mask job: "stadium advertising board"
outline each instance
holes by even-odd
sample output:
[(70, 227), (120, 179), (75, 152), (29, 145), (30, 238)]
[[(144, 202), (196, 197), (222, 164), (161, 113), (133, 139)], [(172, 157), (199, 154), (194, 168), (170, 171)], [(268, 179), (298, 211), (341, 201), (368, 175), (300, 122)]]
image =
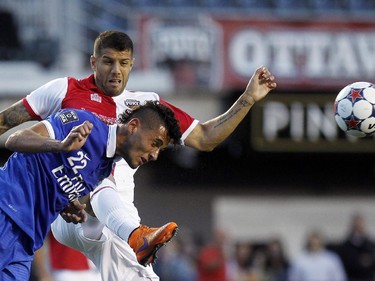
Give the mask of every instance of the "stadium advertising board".
[(375, 76), (375, 22), (355, 22), (339, 20), (324, 21), (320, 19), (315, 21), (298, 21), (267, 19), (260, 20), (211, 17), (207, 15), (187, 19), (179, 18), (169, 19), (163, 18), (145, 17), (141, 19), (139, 45), (142, 51), (139, 57), (143, 68), (162, 68), (171, 70), (176, 79), (176, 85), (186, 86), (209, 86), (212, 90), (223, 89), (242, 89), (254, 69), (261, 65), (267, 65), (278, 78), (279, 89), (294, 90), (319, 89), (340, 89), (345, 85), (358, 80), (371, 82)]
[(297, 94), (280, 94), (270, 95), (267, 99), (252, 108), (251, 123), (250, 141), (253, 148), (258, 151), (303, 152), (309, 151), (314, 152), (375, 152), (374, 138), (358, 138), (347, 135), (338, 127), (334, 118), (333, 107), (334, 95), (328, 93), (304, 94), (301, 93)]
[(152, 17), (144, 17), (141, 19), (139, 44), (141, 52), (138, 62), (142, 68), (148, 70), (157, 69), (167, 71), (173, 76), (176, 87), (183, 88), (208, 88), (214, 90), (221, 84), (218, 80), (223, 76), (220, 72), (222, 69), (222, 60), (217, 60), (222, 53), (221, 48), (220, 31), (217, 25), (212, 22), (209, 18), (203, 17), (198, 20), (194, 18), (183, 19), (174, 17), (169, 19)]

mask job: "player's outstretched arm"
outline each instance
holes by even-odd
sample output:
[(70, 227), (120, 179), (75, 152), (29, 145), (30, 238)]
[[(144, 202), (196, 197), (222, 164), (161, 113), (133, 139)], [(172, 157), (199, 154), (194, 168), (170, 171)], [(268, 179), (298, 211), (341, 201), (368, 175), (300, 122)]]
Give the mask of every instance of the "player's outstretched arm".
[(0, 112), (0, 136), (9, 130), (25, 122), (35, 120), (28, 112), (25, 107), (22, 101), (22, 99), (14, 104)]
[(243, 93), (230, 108), (230, 109), (221, 115), (214, 118), (202, 124), (198, 124), (185, 140), (186, 145), (202, 151), (211, 151), (226, 139), (231, 134), (244, 118), (254, 104), (262, 99), (272, 90), (276, 88), (275, 78), (272, 74), (266, 67), (262, 66), (256, 70), (250, 79), (244, 92)]
[(29, 153), (50, 152), (67, 152), (79, 149), (83, 146), (91, 132), (93, 127), (92, 123), (85, 121), (85, 122), (71, 130), (65, 139), (61, 141), (50, 138), (48, 131), (44, 124), (40, 122), (34, 125), (30, 128), (19, 130), (9, 136), (5, 144), (6, 149), (13, 151)]

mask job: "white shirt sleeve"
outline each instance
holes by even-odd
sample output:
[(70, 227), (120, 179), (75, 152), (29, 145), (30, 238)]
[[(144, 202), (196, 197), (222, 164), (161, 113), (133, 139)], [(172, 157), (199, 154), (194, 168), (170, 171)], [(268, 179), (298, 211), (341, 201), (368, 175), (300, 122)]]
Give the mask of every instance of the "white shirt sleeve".
[(51, 139), (55, 139), (55, 134), (54, 129), (50, 122), (49, 122), (45, 120), (40, 121), (44, 124), (48, 132), (49, 136)]
[(51, 81), (43, 85), (26, 96), (26, 100), (30, 107), (37, 116), (41, 117), (41, 119), (45, 119), (45, 118), (61, 109), (61, 104), (66, 95), (68, 87), (68, 78), (66, 77), (64, 78), (59, 78)]

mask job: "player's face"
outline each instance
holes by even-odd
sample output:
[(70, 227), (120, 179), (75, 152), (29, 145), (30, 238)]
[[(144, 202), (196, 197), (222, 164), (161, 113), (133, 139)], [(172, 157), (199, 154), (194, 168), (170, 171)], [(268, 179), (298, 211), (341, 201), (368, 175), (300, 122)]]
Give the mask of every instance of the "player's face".
[(147, 129), (145, 130), (139, 127), (135, 131), (134, 133), (129, 136), (122, 146), (122, 156), (132, 169), (136, 168), (150, 161), (154, 161), (158, 159), (159, 154), (162, 150), (166, 149), (170, 141), (165, 127), (161, 125), (158, 129), (153, 130)]
[(107, 48), (102, 50), (100, 54), (96, 54), (96, 56), (91, 56), (90, 60), (92, 68), (94, 71), (95, 80), (96, 84), (106, 95), (111, 96), (116, 96), (122, 93), (126, 86), (129, 76), (131, 70), (133, 66), (134, 61), (131, 50), (119, 51), (109, 48)]

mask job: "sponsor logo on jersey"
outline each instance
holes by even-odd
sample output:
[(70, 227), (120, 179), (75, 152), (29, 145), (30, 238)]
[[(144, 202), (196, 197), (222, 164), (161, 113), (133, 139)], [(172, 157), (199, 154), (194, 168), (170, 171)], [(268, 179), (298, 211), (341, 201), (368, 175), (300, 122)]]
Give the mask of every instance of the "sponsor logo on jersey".
[(117, 120), (116, 118), (110, 117), (100, 114), (99, 114), (92, 112), (96, 117), (97, 117), (103, 122), (108, 125), (111, 125), (116, 124)]
[(87, 166), (89, 161), (91, 161), (87, 154), (79, 150), (75, 155), (67, 158), (69, 165), (75, 176), (71, 177), (66, 173), (66, 167), (63, 165), (57, 167), (51, 170), (52, 175), (54, 176), (57, 182), (61, 188), (67, 196), (70, 201), (76, 200), (86, 188), (84, 184), (83, 175), (79, 172)]
[(102, 99), (100, 95), (96, 93), (92, 93), (90, 96), (91, 100), (96, 102), (101, 103), (102, 101)]
[(58, 116), (62, 123), (63, 124), (65, 124), (77, 121), (79, 120), (79, 118), (75, 111), (65, 111), (61, 113)]
[(140, 105), (140, 101), (138, 100), (130, 99), (126, 99), (124, 102), (126, 106), (131, 108), (131, 107), (135, 106), (139, 106)]

